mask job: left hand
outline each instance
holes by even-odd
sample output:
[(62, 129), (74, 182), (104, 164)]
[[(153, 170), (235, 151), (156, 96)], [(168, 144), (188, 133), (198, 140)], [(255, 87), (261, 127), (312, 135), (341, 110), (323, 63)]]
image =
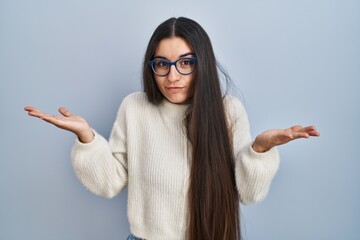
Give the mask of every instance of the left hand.
[(300, 138), (308, 138), (311, 136), (317, 137), (321, 135), (317, 131), (315, 126), (310, 126), (304, 127), (297, 125), (286, 129), (276, 129), (268, 130), (260, 134), (256, 137), (252, 147), (256, 152), (265, 152), (272, 148), (272, 147), (280, 145), (285, 144), (293, 140)]

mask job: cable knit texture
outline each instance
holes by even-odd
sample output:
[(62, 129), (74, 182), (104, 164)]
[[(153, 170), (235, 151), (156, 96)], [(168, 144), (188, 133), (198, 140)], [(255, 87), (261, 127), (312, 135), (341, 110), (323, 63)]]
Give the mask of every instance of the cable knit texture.
[[(189, 181), (189, 149), (186, 134), (183, 122), (187, 105), (181, 105), (173, 104), (165, 100), (158, 107), (148, 102), (145, 93), (133, 93), (124, 99), (121, 105), (108, 142), (100, 135), (94, 131), (95, 136), (92, 142), (84, 144), (76, 140), (72, 150), (72, 158), (73, 166), (78, 177), (85, 186), (93, 193), (109, 198), (113, 197), (119, 193), (124, 187), (128, 187), (128, 215), (131, 231), (136, 236), (150, 240), (174, 239), (184, 239), (186, 228), (186, 198)], [(248, 119), (242, 104), (235, 97), (225, 96), (224, 101), (228, 119), (233, 135), (234, 153), (236, 161), (235, 168), (236, 182), (241, 202), (245, 204), (255, 203), (263, 199), (268, 192), (273, 177), (279, 167), (279, 156), (275, 147), (264, 153), (257, 153), (251, 148), (252, 140), (250, 134)]]

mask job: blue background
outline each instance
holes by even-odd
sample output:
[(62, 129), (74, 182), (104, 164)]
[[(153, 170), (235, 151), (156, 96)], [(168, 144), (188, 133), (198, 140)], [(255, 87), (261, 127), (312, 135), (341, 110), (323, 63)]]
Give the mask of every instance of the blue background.
[(26, 105), (34, 105), (47, 112), (56, 114), (58, 107), (65, 106), (74, 112), (85, 117), (93, 128), (108, 138), (119, 105), (124, 97), (132, 92), (141, 90), (141, 64), (148, 40), (157, 25), (172, 16), (186, 16), (198, 21), (211, 37), (217, 58), (225, 66), (239, 89), (233, 93), (243, 101), (248, 111), (253, 136), (271, 128), (284, 128), (295, 124), (316, 125), (322, 134), (320, 138), (302, 139), (279, 148), (282, 159), (280, 169), (274, 180), (268, 197), (261, 203), (241, 208), (243, 237), (250, 240), (274, 239), (278, 240), (327, 239), (360, 239), (360, 159), (357, 152), (359, 148), (360, 96), (360, 2), (355, 0), (290, 0), (192, 1), (113, 1), (93, 1), (77, 0), (51, 1), (0, 0), (0, 171), (0, 239), (115, 239), (125, 239), (129, 232), (126, 210), (127, 190), (111, 200), (93, 195), (82, 186), (72, 170), (69, 152), (74, 141), (73, 135), (26, 115), (22, 108)]

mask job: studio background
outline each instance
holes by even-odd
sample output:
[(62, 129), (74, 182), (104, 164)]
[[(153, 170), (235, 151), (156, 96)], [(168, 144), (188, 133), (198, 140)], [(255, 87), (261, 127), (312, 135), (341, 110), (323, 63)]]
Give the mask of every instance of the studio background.
[(316, 125), (322, 134), (320, 138), (302, 139), (280, 147), (281, 164), (267, 198), (259, 204), (241, 207), (242, 227), (245, 240), (360, 239), (360, 183), (358, 147), (359, 143), (360, 101), (360, 2), (355, 0), (288, 0), (192, 1), (113, 1), (88, 1), (0, 0), (0, 184), (0, 239), (9, 240), (33, 239), (42, 240), (84, 239), (88, 240), (109, 239), (125, 239), (130, 232), (126, 214), (127, 190), (110, 200), (92, 194), (81, 185), (71, 166), (70, 151), (75, 139), (73, 135), (27, 115), (22, 108), (27, 105), (32, 105), (55, 115), (59, 106), (66, 106), (71, 111), (85, 117), (94, 129), (108, 138), (120, 103), (125, 96), (135, 91), (141, 91), (141, 66), (147, 43), (156, 26), (170, 17), (186, 16), (199, 22), (209, 34), (218, 60), (228, 71), (237, 87), (233, 94), (240, 98), (246, 106), (254, 136), (269, 128), (285, 128), (295, 124)]

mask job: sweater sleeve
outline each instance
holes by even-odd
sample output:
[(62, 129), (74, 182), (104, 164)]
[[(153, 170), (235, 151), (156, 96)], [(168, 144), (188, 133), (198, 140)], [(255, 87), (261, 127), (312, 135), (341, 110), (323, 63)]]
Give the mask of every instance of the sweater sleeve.
[(84, 144), (77, 139), (72, 149), (71, 155), (73, 167), (77, 176), (87, 189), (96, 194), (107, 198), (111, 198), (115, 196), (127, 185), (128, 181), (127, 161), (126, 142), (125, 119), (122, 107), (121, 106), (119, 111), (110, 136), (109, 142), (100, 135), (94, 130), (94, 139), (89, 143)]
[(278, 152), (276, 147), (273, 148), (264, 153), (255, 152), (252, 147), (253, 142), (250, 133), (250, 129), (247, 115), (245, 110), (240, 101), (232, 97), (228, 101), (228, 107), (227, 107), (233, 132), (233, 138), (235, 162), (235, 173), (236, 183), (240, 198), (241, 203), (246, 205), (258, 202), (265, 198), (269, 190), (272, 180), (278, 169), (280, 160)]

